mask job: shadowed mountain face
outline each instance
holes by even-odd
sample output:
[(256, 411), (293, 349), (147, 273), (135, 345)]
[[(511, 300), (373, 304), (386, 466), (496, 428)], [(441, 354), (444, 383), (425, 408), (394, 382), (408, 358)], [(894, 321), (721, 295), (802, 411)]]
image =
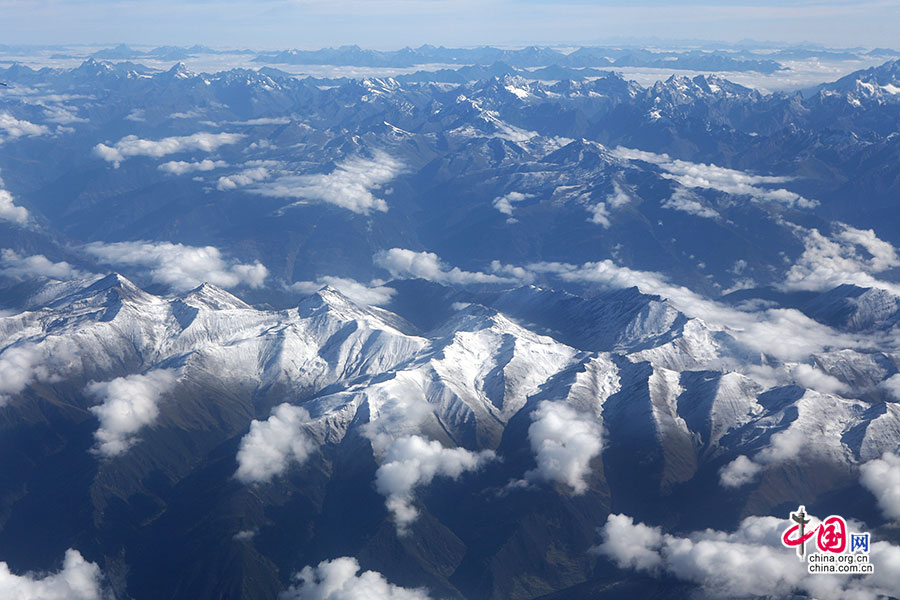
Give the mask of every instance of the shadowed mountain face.
[[(715, 76), (675, 77), (646, 88), (610, 73), (588, 80), (540, 81), (505, 75), (455, 83), (370, 79), (324, 84), (265, 69), (196, 74), (179, 65), (166, 72), (90, 60), (74, 70), (34, 70), (15, 65), (0, 72), (10, 88), (0, 93), (0, 429), (0, 558), (10, 570), (2, 585), (42, 584), (62, 598), (276, 598), (449, 598), (482, 599), (753, 596), (741, 571), (721, 569), (703, 557), (755, 553), (778, 565), (794, 558), (778, 539), (788, 513), (802, 503), (814, 516), (843, 515), (873, 535), (877, 577), (846, 580), (839, 593), (887, 594), (895, 574), (900, 382), (897, 187), (900, 82), (893, 62), (801, 94), (762, 94)], [(798, 574), (786, 569), (767, 596), (817, 596)]]

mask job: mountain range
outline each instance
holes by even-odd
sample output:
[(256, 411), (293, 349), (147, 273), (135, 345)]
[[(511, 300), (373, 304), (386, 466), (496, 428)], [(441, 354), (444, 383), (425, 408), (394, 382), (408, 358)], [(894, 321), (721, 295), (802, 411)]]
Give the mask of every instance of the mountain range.
[[(524, 63), (491, 54), (489, 74), (470, 67), (424, 76), (335, 80), (300, 79), (269, 67), (203, 73), (89, 59), (74, 70), (10, 66), (0, 76), (0, 237), (0, 450), (7, 464), (0, 477), (0, 585), (42, 586), (55, 598), (370, 598), (448, 598), (789, 597), (896, 596), (900, 472), (898, 223), (900, 62), (889, 62), (801, 92), (765, 94), (714, 74), (670, 78), (647, 87), (605, 71), (573, 80), (562, 63), (555, 77), (520, 77)], [(821, 518), (838, 513), (873, 536), (874, 576), (836, 580), (825, 596), (777, 536), (800, 504)], [(743, 566), (748, 554), (767, 567)]]

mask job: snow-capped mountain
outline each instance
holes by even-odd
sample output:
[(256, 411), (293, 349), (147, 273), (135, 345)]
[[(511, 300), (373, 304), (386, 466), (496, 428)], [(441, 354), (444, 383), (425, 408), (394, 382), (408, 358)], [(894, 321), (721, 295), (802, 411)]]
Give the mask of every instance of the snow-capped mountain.
[[(368, 557), (385, 572), (413, 564), (407, 575), (450, 597), (527, 597), (562, 585), (533, 560), (512, 571), (502, 566), (504, 556), (536, 544), (534, 524), (552, 520), (565, 531), (592, 515), (626, 505), (641, 519), (666, 505), (670, 517), (686, 524), (729, 521), (749, 512), (771, 511), (801, 492), (809, 503), (857, 488), (856, 469), (900, 445), (900, 415), (894, 404), (856, 395), (860, 390), (877, 387), (895, 374), (897, 355), (865, 355), (846, 350), (821, 353), (794, 364), (768, 355), (749, 360), (730, 331), (681, 314), (664, 299), (629, 290), (589, 299), (528, 287), (456, 301), (443, 319), (424, 327), (397, 313), (358, 305), (335, 289), (325, 287), (286, 311), (259, 310), (209, 283), (175, 297), (152, 295), (115, 273), (59, 295), (27, 311), (1, 318), (0, 372), (4, 373), (3, 435), (13, 465), (4, 481), (3, 546), (14, 543), (34, 512), (33, 490), (44, 489), (53, 473), (66, 470), (73, 517), (53, 520), (71, 534), (68, 541), (102, 564), (123, 595), (192, 593), (204, 597), (226, 588), (260, 595), (282, 584), (299, 555), (310, 563), (335, 548), (346, 555)], [(192, 544), (174, 554), (198, 562), (208, 577), (195, 580), (197, 564), (166, 561), (167, 578), (149, 584), (158, 566), (145, 557), (161, 550), (159, 537), (200, 509), (211, 515), (176, 535), (198, 536), (223, 550), (195, 555)], [(570, 584), (590, 578), (593, 566), (578, 555), (594, 542), (586, 533), (568, 541), (559, 558), (571, 564)], [(507, 525), (478, 532), (450, 508), (444, 495), (462, 498), (469, 510)], [(350, 494), (371, 503), (350, 535), (334, 494)], [(57, 552), (58, 537), (32, 542), (17, 564), (34, 567)], [(421, 446), (433, 452), (443, 466), (427, 478), (404, 453)], [(769, 381), (764, 367), (795, 373), (789, 385)], [(879, 305), (859, 303), (859, 310), (879, 319)], [(558, 434), (559, 426), (580, 434), (580, 445)], [(458, 563), (468, 551), (483, 557), (475, 564)], [(399, 470), (412, 480), (400, 484), (388, 474)], [(425, 283), (397, 287), (406, 297)], [(533, 512), (548, 503), (556, 507), (551, 515)], [(26, 433), (37, 445), (13, 444)], [(306, 527), (295, 522), (301, 501)], [(432, 288), (432, 293), (454, 294), (451, 288)], [(58, 491), (37, 504), (57, 502)], [(724, 493), (731, 505), (715, 508)]]

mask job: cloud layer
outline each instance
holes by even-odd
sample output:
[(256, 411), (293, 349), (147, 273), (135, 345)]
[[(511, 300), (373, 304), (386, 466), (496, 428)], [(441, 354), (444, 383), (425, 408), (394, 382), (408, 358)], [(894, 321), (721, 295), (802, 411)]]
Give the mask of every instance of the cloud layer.
[(117, 267), (132, 267), (145, 270), (151, 279), (176, 291), (187, 291), (205, 281), (224, 288), (231, 288), (242, 284), (256, 289), (261, 287), (268, 274), (266, 267), (258, 262), (252, 264), (240, 264), (226, 261), (217, 248), (211, 246), (197, 247), (165, 242), (136, 241), (108, 243), (95, 242), (85, 246), (85, 250), (105, 264)]
[(56, 573), (45, 574), (41, 576), (34, 574), (16, 575), (12, 574), (6, 562), (0, 562), (0, 597), (11, 600), (101, 600), (104, 596), (101, 583), (102, 575), (96, 563), (87, 562), (77, 550), (68, 549), (65, 554), (62, 570)]
[(32, 123), (26, 120), (21, 120), (16, 118), (7, 112), (0, 112), (0, 131), (3, 135), (0, 138), (0, 143), (6, 139), (47, 135), (51, 133), (49, 129), (45, 126)]
[(813, 208), (819, 203), (782, 188), (772, 189), (765, 187), (790, 181), (790, 177), (752, 175), (744, 172), (725, 168), (710, 164), (694, 163), (670, 158), (667, 154), (657, 154), (618, 146), (613, 152), (616, 156), (628, 160), (638, 160), (658, 165), (664, 172), (664, 176), (676, 181), (686, 188), (711, 189), (738, 196), (749, 196), (753, 201), (778, 203), (788, 207)]
[(495, 458), (493, 451), (472, 452), (462, 448), (445, 448), (439, 441), (430, 441), (417, 435), (400, 437), (387, 447), (381, 466), (377, 470), (375, 483), (377, 491), (386, 498), (386, 505), (393, 517), (400, 533), (406, 533), (408, 527), (418, 516), (418, 511), (413, 505), (415, 489), (429, 484), (437, 476), (449, 477), (455, 480), (464, 472), (478, 469), (487, 462)]
[(249, 432), (242, 438), (237, 456), (238, 468), (234, 476), (245, 484), (269, 482), (276, 476), (282, 474), (292, 463), (303, 464), (317, 447), (303, 426), (310, 421), (309, 413), (303, 408), (284, 403), (276, 407), (266, 421), (252, 420)]
[(169, 137), (158, 140), (141, 139), (134, 135), (126, 136), (111, 146), (101, 143), (94, 146), (94, 153), (105, 161), (113, 163), (116, 168), (129, 157), (142, 156), (158, 158), (170, 154), (193, 151), (212, 152), (224, 145), (235, 143), (244, 137), (242, 134), (226, 133), (212, 133), (201, 132), (186, 136)]
[(104, 457), (112, 457), (124, 453), (136, 442), (136, 434), (143, 428), (154, 423), (159, 415), (158, 403), (162, 396), (170, 392), (177, 382), (179, 375), (178, 369), (161, 369), (142, 374), (138, 374), (117, 378), (107, 382), (93, 382), (87, 386), (86, 392), (102, 403), (89, 409), (99, 418), (100, 426), (95, 433), (96, 444), (95, 449), (96, 453)]
[(0, 274), (17, 279), (43, 278), (57, 280), (68, 280), (80, 277), (86, 276), (87, 274), (73, 267), (67, 261), (52, 262), (43, 255), (22, 256), (10, 249), (2, 249), (0, 253)]
[(388, 582), (380, 573), (373, 571), (360, 572), (361, 568), (357, 560), (349, 557), (343, 557), (332, 560), (321, 561), (316, 567), (307, 566), (292, 577), (297, 583), (279, 595), (279, 600), (431, 600), (429, 594), (423, 589), (411, 589), (399, 587)]
[(861, 230), (839, 223), (837, 233), (830, 237), (826, 237), (814, 229), (809, 230), (797, 228), (797, 234), (803, 237), (805, 249), (801, 256), (788, 272), (782, 288), (790, 290), (828, 290), (843, 284), (853, 284), (863, 287), (878, 287), (900, 295), (900, 286), (876, 279), (875, 274), (900, 266), (900, 259), (895, 248), (889, 243), (878, 238), (873, 230)]
[(575, 282), (611, 289), (638, 287), (642, 293), (660, 295), (689, 317), (699, 319), (716, 329), (723, 328), (746, 349), (754, 353), (764, 353), (781, 360), (803, 360), (827, 347), (859, 347), (865, 341), (851, 335), (838, 332), (817, 322), (795, 309), (770, 309), (748, 312), (707, 298), (685, 287), (672, 283), (661, 273), (636, 270), (620, 266), (611, 260), (574, 264), (550, 262), (534, 263), (523, 266), (504, 265), (495, 260), (490, 267), (491, 273), (464, 271), (446, 264), (435, 253), (394, 248), (375, 254), (374, 262), (396, 278), (420, 278), (444, 284), (468, 284), (483, 283), (528, 284), (542, 278), (558, 278), (566, 282)]
[[(376, 152), (372, 158), (356, 157), (348, 159), (338, 164), (333, 171), (327, 174), (301, 175), (287, 175), (280, 177), (269, 183), (255, 187), (251, 191), (265, 196), (283, 198), (295, 198), (332, 204), (359, 214), (367, 215), (374, 211), (386, 212), (388, 208), (387, 201), (372, 194), (403, 171), (403, 163), (383, 152)], [(289, 206), (293, 206), (304, 203), (299, 202)]]

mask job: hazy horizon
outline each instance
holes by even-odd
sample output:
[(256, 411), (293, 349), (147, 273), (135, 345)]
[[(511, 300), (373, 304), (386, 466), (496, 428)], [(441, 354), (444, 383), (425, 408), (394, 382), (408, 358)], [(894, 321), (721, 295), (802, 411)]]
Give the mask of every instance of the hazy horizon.
[(653, 0), (592, 3), (575, 0), (560, 4), (541, 0), (490, 0), (476, 3), (470, 0), (343, 0), (335, 3), (319, 0), (209, 1), (139, 3), (132, 0), (79, 0), (74, 2), (3, 0), (0, 5), (8, 29), (2, 43), (41, 45), (67, 44), (204, 45), (233, 48), (275, 49), (289, 47), (307, 49), (354, 44), (373, 49), (392, 49), (429, 44), (461, 47), (485, 45), (516, 46), (537, 45), (556, 46), (610, 43), (666, 43), (708, 40), (729, 45), (744, 40), (775, 40), (771, 44), (819, 44), (831, 47), (881, 47), (896, 43), (896, 26), (900, 21), (900, 1), (849, 2), (824, 0), (786, 5), (766, 0), (750, 0), (714, 4), (695, 1), (664, 2)]

